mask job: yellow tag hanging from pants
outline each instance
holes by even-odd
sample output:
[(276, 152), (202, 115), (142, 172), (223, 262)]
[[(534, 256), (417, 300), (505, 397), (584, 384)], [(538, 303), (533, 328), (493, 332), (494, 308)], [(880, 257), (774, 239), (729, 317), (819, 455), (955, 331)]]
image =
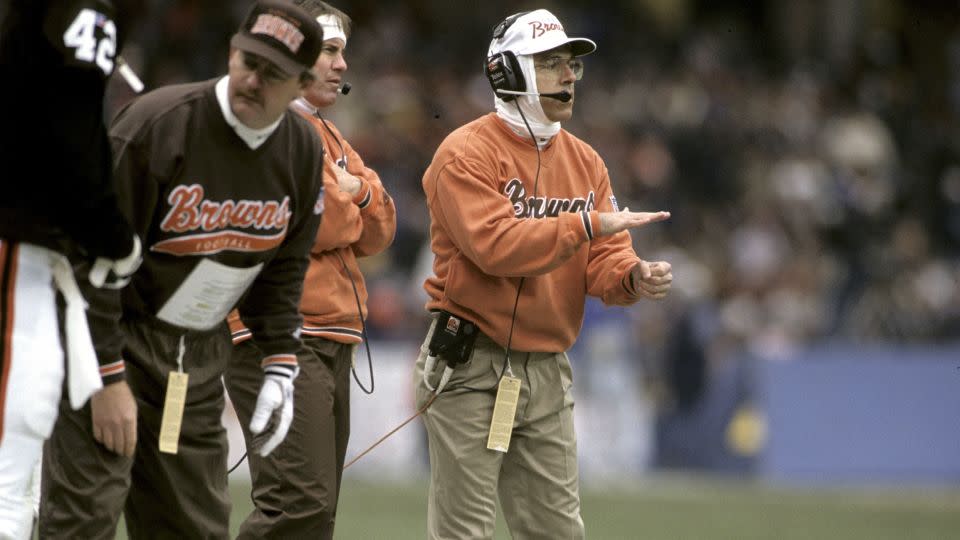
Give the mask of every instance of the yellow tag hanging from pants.
[(509, 376), (503, 376), (499, 383), (488, 437), (487, 448), (493, 450), (506, 453), (508, 450), (520, 393), (521, 383), (520, 379)]
[(165, 453), (176, 454), (178, 450), (178, 442), (181, 428), (189, 377), (187, 373), (171, 371), (169, 374), (159, 438), (159, 450)]

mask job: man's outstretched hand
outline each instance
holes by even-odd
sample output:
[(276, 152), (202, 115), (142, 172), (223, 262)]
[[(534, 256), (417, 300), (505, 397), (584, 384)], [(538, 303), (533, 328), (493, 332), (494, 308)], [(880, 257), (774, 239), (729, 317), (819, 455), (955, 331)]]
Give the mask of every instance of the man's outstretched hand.
[(666, 220), (670, 217), (670, 213), (665, 211), (655, 212), (631, 212), (627, 207), (623, 211), (617, 212), (602, 212), (599, 214), (600, 220), (600, 236), (610, 235), (625, 230), (644, 226), (650, 224)]

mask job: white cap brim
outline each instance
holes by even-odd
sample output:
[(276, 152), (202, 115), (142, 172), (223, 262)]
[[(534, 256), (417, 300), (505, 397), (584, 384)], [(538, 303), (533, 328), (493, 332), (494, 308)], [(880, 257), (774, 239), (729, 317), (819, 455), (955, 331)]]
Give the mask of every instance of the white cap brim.
[(586, 55), (595, 51), (597, 47), (595, 42), (586, 38), (574, 38), (564, 37), (557, 35), (559, 39), (538, 41), (533, 43), (529, 46), (515, 51), (515, 54), (523, 54), (527, 55), (540, 53), (558, 48), (570, 44), (573, 56), (577, 57)]

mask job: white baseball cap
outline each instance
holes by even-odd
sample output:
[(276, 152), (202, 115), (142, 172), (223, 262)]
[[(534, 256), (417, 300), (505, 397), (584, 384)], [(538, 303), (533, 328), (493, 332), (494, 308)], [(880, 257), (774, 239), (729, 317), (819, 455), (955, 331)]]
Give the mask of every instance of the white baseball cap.
[(572, 52), (574, 56), (581, 56), (589, 54), (596, 50), (596, 43), (590, 39), (576, 37), (572, 38), (567, 36), (562, 25), (555, 15), (544, 8), (518, 15), (514, 15), (506, 19), (495, 28), (493, 33), (494, 37), (490, 44), (488, 56), (509, 50), (518, 55), (530, 55), (550, 50), (568, 44), (572, 45)]

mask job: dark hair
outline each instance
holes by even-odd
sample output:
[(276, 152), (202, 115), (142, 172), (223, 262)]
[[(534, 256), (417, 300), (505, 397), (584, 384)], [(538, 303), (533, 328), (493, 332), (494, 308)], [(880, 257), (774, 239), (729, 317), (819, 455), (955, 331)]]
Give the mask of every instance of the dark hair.
[(299, 6), (311, 16), (315, 18), (323, 15), (330, 14), (335, 16), (339, 19), (341, 28), (348, 38), (351, 34), (352, 19), (346, 13), (321, 0), (293, 0), (294, 4)]

